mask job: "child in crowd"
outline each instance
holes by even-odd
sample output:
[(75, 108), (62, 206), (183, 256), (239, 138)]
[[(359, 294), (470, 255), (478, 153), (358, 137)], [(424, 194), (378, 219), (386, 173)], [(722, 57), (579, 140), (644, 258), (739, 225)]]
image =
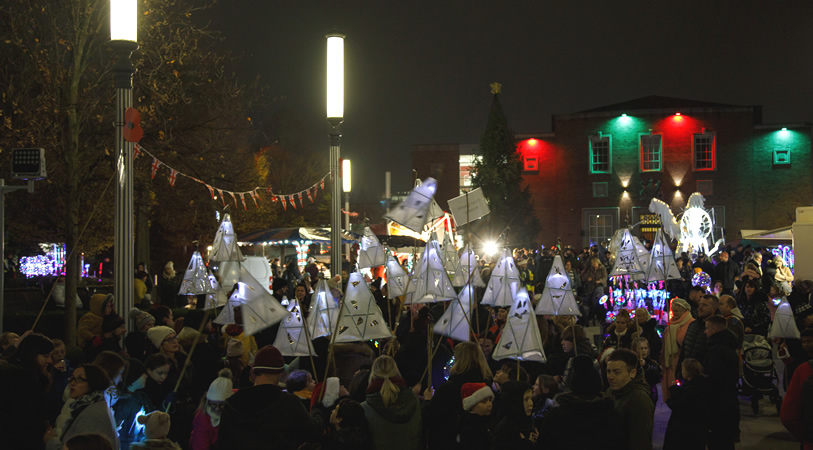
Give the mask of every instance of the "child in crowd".
[(463, 411), (459, 415), (457, 440), (459, 449), (488, 450), (490, 441), (490, 419), (494, 394), (490, 387), (483, 383), (463, 383), (461, 390)]
[(662, 370), (658, 362), (650, 357), (650, 351), (648, 338), (640, 337), (633, 341), (632, 350), (639, 356), (641, 369), (643, 371), (644, 379), (650, 387), (650, 396), (654, 404), (657, 404), (658, 398), (658, 384), (662, 380), (663, 376)]
[(718, 420), (718, 418), (708, 418), (709, 402), (711, 395), (711, 386), (703, 372), (703, 366), (698, 360), (690, 358), (683, 361), (681, 368), (684, 379), (683, 383), (671, 386), (670, 391), (670, 399), (666, 402), (672, 411), (668, 423), (664, 440), (663, 450), (677, 449), (684, 450), (701, 450), (706, 448), (709, 420)]

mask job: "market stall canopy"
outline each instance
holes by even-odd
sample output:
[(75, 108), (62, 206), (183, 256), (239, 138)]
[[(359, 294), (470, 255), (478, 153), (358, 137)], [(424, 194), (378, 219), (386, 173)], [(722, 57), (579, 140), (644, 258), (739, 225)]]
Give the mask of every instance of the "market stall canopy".
[(746, 240), (769, 241), (780, 241), (791, 242), (793, 239), (792, 227), (790, 226), (770, 230), (741, 230), (742, 239)]
[[(294, 228), (269, 228), (248, 233), (239, 236), (238, 241), (240, 245), (260, 245), (264, 243), (278, 243), (286, 241), (290, 243), (306, 241), (319, 242), (330, 242), (330, 228), (315, 228), (298, 227)], [(341, 236), (343, 244), (355, 244), (358, 240), (359, 236), (351, 232), (347, 232), (343, 230)]]

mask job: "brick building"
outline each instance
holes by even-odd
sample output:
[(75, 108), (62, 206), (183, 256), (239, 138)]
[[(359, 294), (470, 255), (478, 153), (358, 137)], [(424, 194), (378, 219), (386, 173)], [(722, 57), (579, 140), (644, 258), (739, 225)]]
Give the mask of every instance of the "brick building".
[[(658, 220), (647, 211), (651, 198), (656, 197), (670, 204), (675, 215), (681, 212), (690, 194), (700, 192), (705, 196), (707, 209), (713, 206), (718, 232), (724, 231), (727, 242), (739, 239), (741, 229), (772, 229), (790, 225), (797, 206), (813, 204), (813, 159), (811, 155), (811, 123), (763, 124), (760, 106), (737, 106), (664, 97), (651, 96), (571, 114), (553, 115), (551, 133), (517, 135), (518, 149), (524, 161), (524, 181), (529, 184), (536, 214), (542, 224), (538, 237), (543, 244), (554, 243), (557, 237), (572, 245), (586, 245), (608, 239), (616, 229), (627, 224), (643, 223), (637, 234), (649, 237), (655, 233), (651, 223)], [(445, 190), (439, 191), (441, 206), (449, 198), (459, 194), (445, 179), (454, 158), (451, 145), (436, 159), (433, 153), (421, 150), (431, 146), (414, 146), (413, 165), (421, 177), (428, 164), (443, 164)], [(459, 156), (459, 167), (464, 167), (463, 158)], [(466, 146), (469, 153), (476, 153), (470, 146)]]

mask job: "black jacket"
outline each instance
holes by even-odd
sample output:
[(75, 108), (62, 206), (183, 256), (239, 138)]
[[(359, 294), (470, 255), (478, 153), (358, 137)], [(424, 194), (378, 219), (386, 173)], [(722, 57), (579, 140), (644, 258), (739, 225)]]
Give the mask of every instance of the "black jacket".
[(731, 259), (726, 262), (719, 262), (715, 267), (713, 274), (713, 281), (721, 281), (723, 285), (723, 289), (730, 290), (734, 288), (736, 279), (740, 272), (738, 264)]
[(464, 383), (488, 383), (483, 379), (480, 369), (450, 376), (448, 381), (439, 386), (426, 410), (424, 418), (425, 427), (428, 431), (428, 443), (430, 449), (436, 449), (447, 450), (455, 447), (457, 419), (459, 415), (463, 414), (461, 390)]
[(488, 416), (481, 416), (468, 412), (461, 412), (458, 423), (457, 444), (454, 448), (462, 450), (488, 450), (490, 445), (490, 424), (491, 418)]
[(709, 423), (712, 436), (718, 441), (733, 443), (738, 432), (739, 413), (738, 392), (737, 387), (739, 375), (739, 361), (737, 353), (738, 343), (734, 334), (726, 329), (712, 335), (709, 339), (709, 349), (703, 364), (711, 386), (710, 404), (709, 411), (713, 419)]
[(706, 439), (709, 426), (709, 411), (711, 391), (709, 380), (704, 375), (692, 380), (684, 382), (681, 386), (674, 385), (670, 387), (671, 398), (666, 402), (672, 410), (667, 427), (664, 440), (664, 450), (701, 450), (706, 448)]
[(310, 416), (298, 398), (290, 394), (283, 392), (281, 388), (275, 385), (261, 385), (241, 389), (227, 400), (222, 413), (217, 445), (217, 449), (266, 449), (272, 446), (276, 449), (296, 449), (304, 442), (319, 442), (321, 438), (321, 418)]
[(740, 310), (744, 318), (743, 321), (744, 328), (751, 328), (751, 332), (746, 332), (746, 334), (758, 334), (763, 336), (767, 336), (768, 329), (771, 322), (770, 311), (767, 306), (769, 299), (765, 293), (757, 290), (749, 299), (743, 290), (737, 298), (737, 302)]
[[(546, 450), (599, 449), (597, 448), (610, 449), (619, 448), (620, 424), (620, 417), (614, 408), (613, 398), (603, 395), (592, 396), (588, 395), (579, 395), (569, 392), (558, 395), (555, 399), (558, 405), (547, 412), (539, 430), (540, 436)], [(589, 424), (590, 432), (585, 432), (585, 425)]]
[(649, 320), (640, 326), (640, 331), (639, 336), (647, 339), (650, 347), (650, 356), (656, 359), (660, 354), (662, 346), (662, 341), (657, 332), (657, 320), (651, 317)]
[(705, 359), (707, 350), (707, 338), (705, 334), (705, 320), (698, 319), (690, 323), (687, 329), (682, 345), (678, 364), (675, 371), (679, 373), (682, 362), (687, 359), (692, 358), (696, 359), (701, 362)]

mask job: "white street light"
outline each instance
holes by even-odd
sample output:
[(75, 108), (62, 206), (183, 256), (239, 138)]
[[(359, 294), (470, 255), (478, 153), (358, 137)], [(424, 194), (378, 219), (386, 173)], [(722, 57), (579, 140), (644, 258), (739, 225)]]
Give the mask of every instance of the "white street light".
[(336, 34), (327, 34), (327, 118), (343, 118), (344, 59), (343, 54), (344, 35)]
[(120, 40), (137, 42), (137, 0), (110, 0), (110, 23), (111, 41)]
[(342, 172), (343, 192), (347, 193), (351, 192), (351, 161), (348, 159), (342, 159)]
[(341, 245), (341, 187), (340, 157), (341, 135), (340, 126), (343, 120), (343, 100), (344, 76), (343, 51), (344, 35), (339, 33), (332, 33), (327, 35), (327, 69), (326, 110), (327, 120), (330, 126), (329, 136), (330, 140), (330, 168), (332, 175), (331, 214), (331, 274), (341, 273), (342, 264)]

